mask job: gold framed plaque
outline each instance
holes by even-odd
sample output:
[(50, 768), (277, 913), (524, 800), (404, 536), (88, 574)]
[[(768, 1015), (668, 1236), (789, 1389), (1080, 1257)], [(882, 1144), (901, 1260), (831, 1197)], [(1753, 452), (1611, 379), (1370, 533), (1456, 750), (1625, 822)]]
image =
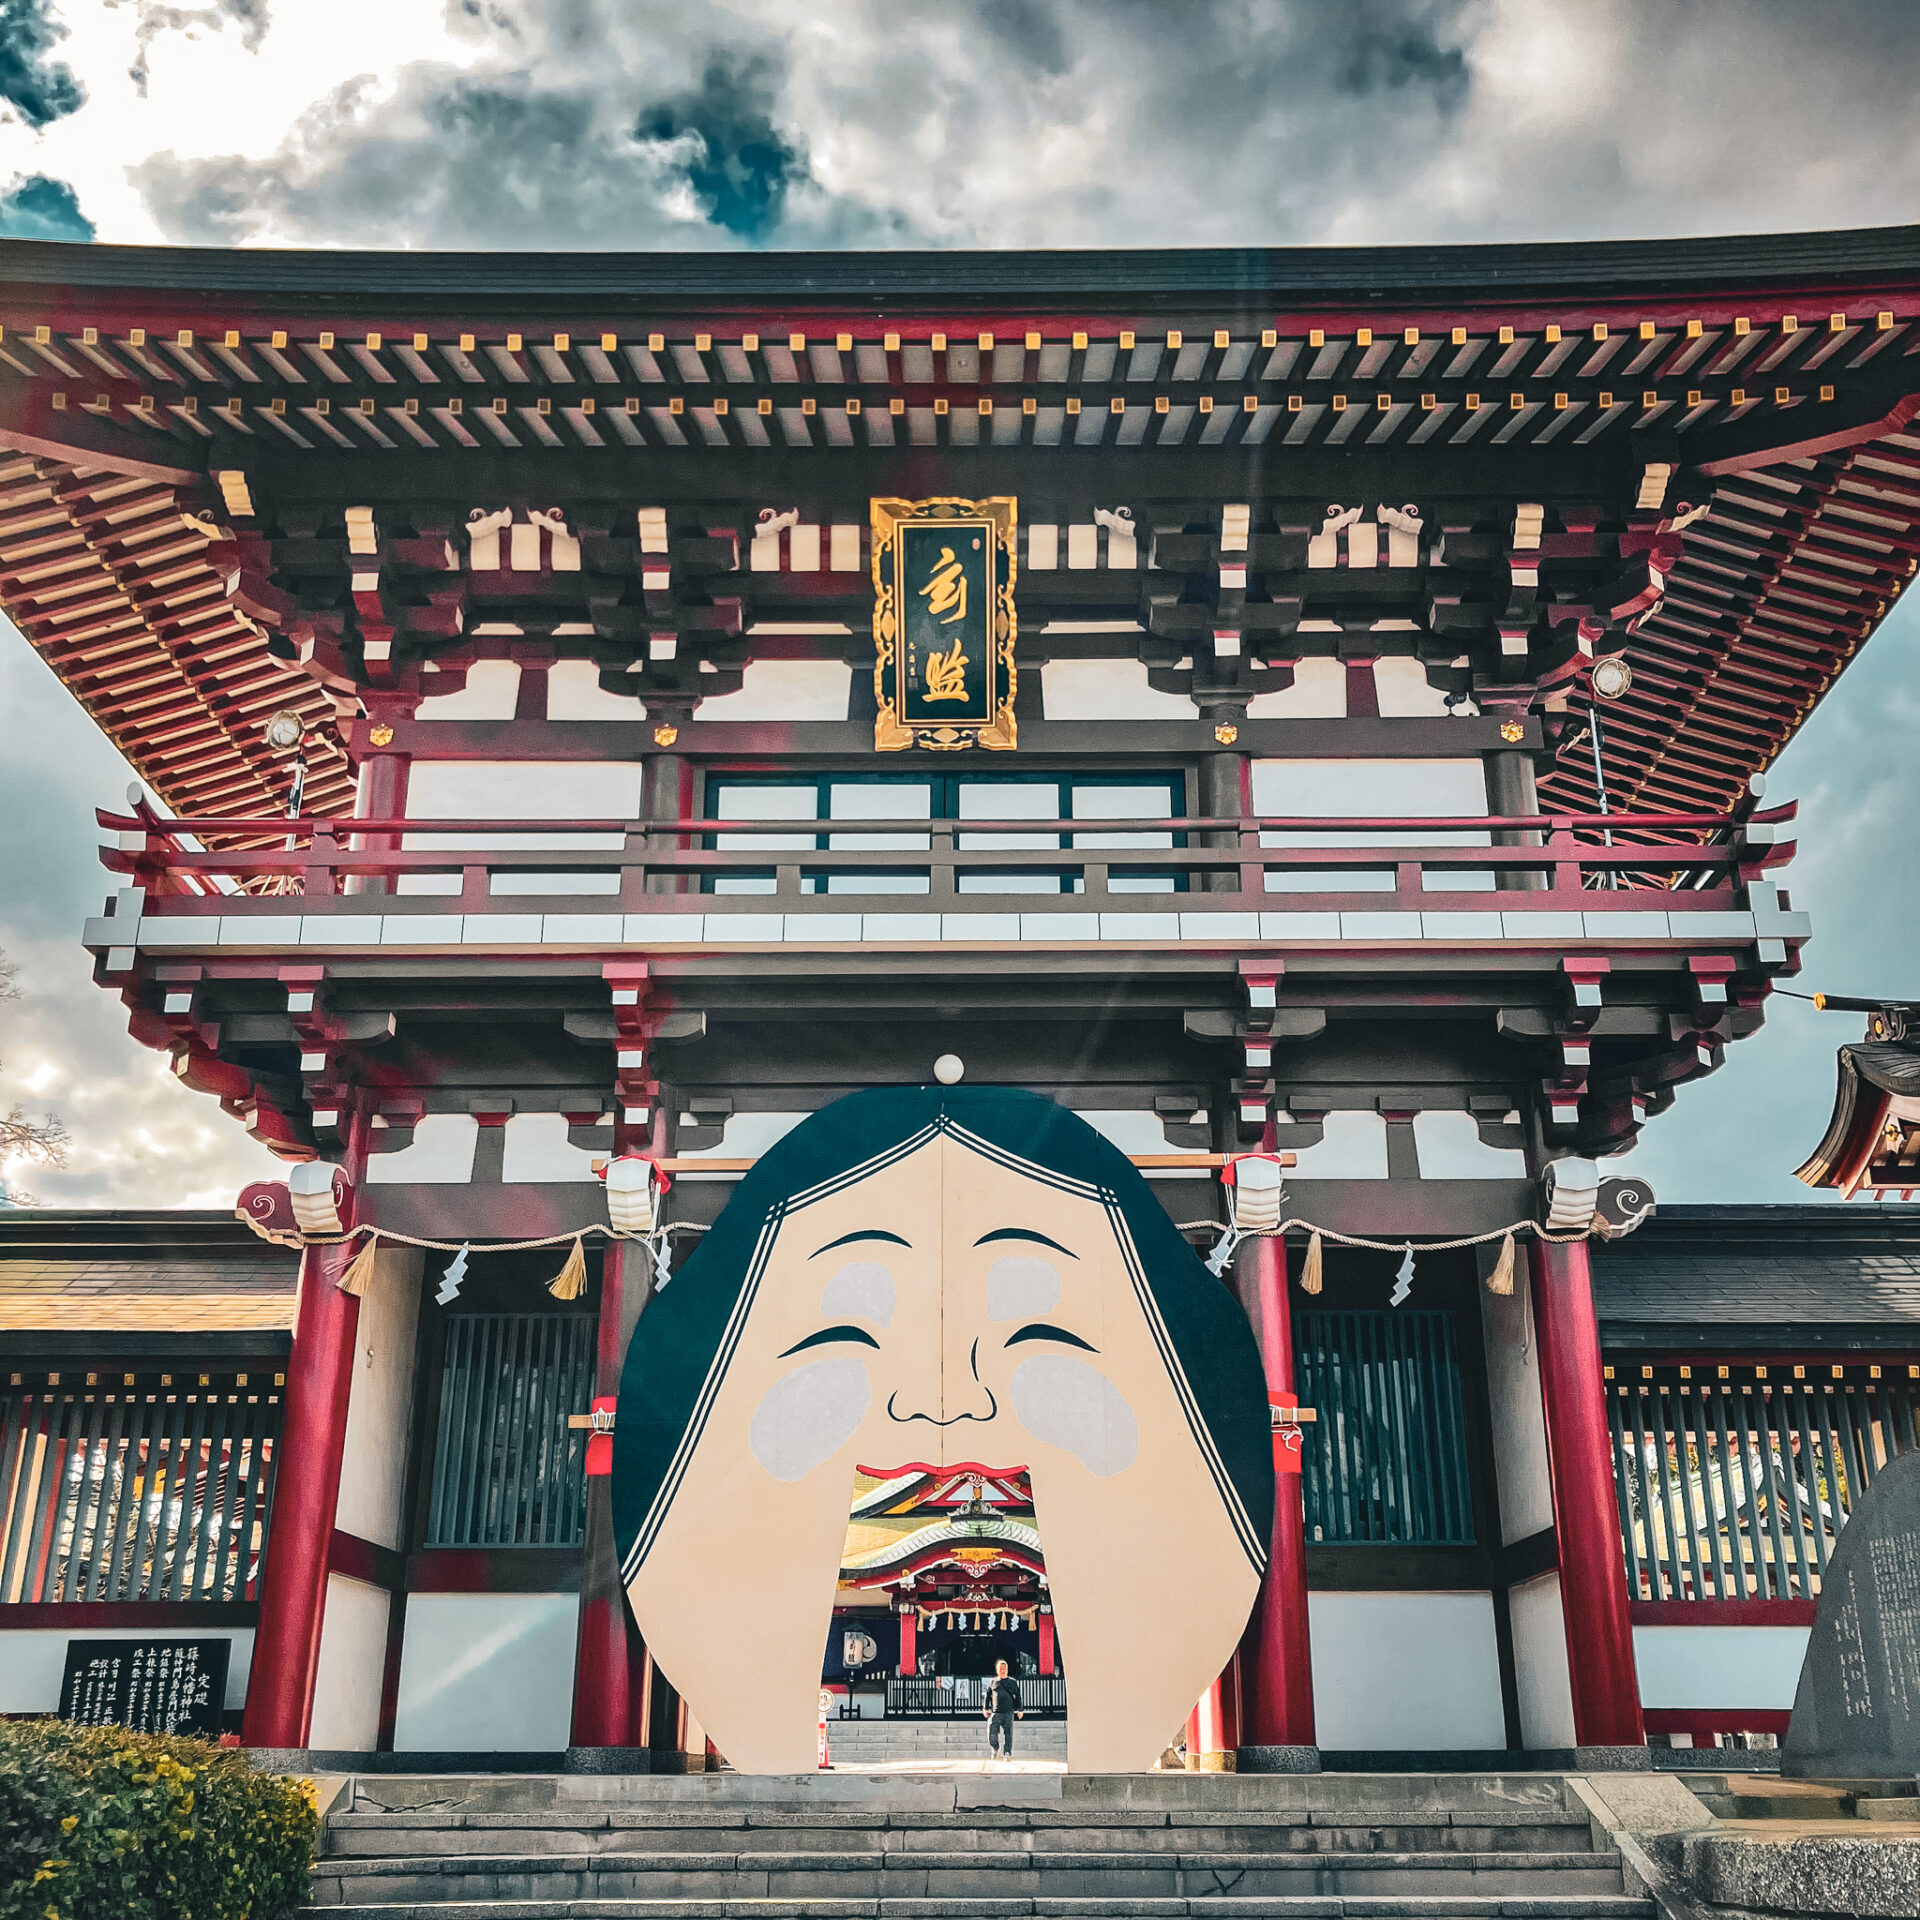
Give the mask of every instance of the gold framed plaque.
[(1017, 501), (1009, 496), (986, 499), (872, 500), (876, 717), (875, 749), (1013, 749), (1018, 743), (1014, 716), (1016, 615), (1015, 604)]

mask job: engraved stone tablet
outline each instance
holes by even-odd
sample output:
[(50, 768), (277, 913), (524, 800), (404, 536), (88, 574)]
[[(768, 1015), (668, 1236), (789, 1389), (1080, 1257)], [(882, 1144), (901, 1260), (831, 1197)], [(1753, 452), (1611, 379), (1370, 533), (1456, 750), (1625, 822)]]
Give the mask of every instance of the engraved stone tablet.
[(1908, 1453), (1882, 1467), (1856, 1505), (1827, 1568), (1782, 1755), (1782, 1771), (1792, 1775), (1850, 1777), (1911, 1776), (1920, 1769), (1920, 1454)]
[(84, 1725), (121, 1725), (140, 1732), (220, 1736), (231, 1644), (225, 1637), (214, 1639), (167, 1639), (69, 1640), (62, 1689), (60, 1717)]

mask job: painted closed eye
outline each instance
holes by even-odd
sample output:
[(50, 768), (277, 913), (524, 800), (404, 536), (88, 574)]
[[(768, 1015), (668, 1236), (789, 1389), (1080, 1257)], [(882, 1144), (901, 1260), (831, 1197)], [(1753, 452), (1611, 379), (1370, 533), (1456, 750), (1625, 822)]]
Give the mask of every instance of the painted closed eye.
[(863, 1329), (850, 1325), (837, 1325), (821, 1329), (803, 1339), (776, 1357), (783, 1359), (811, 1348), (837, 1342), (853, 1342), (877, 1349), (880, 1343)]
[(1072, 1346), (1091, 1353), (1099, 1351), (1081, 1337), (1063, 1328), (1045, 1322), (1036, 1322), (1023, 1327), (1012, 1334), (1005, 1343), (1007, 1347), (1030, 1341), (1047, 1341)]

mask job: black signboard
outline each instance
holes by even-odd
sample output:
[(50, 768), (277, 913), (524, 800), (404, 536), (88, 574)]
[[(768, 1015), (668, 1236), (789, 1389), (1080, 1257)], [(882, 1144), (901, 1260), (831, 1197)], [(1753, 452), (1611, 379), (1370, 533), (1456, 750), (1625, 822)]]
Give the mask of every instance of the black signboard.
[(1886, 1463), (1859, 1497), (1827, 1567), (1782, 1755), (1782, 1771), (1794, 1775), (1910, 1778), (1920, 1767), (1920, 1454), (1908, 1452)]
[(118, 1725), (142, 1732), (219, 1737), (232, 1641), (225, 1637), (201, 1639), (68, 1640), (59, 1716), (82, 1725)]
[(873, 519), (878, 711), (875, 738), (876, 749), (980, 747), (1010, 751), (1018, 741), (1013, 713), (1015, 682), (1014, 542), (1017, 502), (1010, 497), (979, 500), (941, 499), (917, 502), (879, 498), (871, 503)]

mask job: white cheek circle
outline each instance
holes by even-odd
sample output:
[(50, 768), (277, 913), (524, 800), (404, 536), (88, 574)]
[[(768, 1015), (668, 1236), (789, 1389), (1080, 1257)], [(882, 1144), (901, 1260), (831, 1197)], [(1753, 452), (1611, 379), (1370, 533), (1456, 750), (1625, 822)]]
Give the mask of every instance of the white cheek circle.
[(1010, 1395), (1017, 1419), (1035, 1439), (1072, 1453), (1089, 1472), (1104, 1479), (1131, 1467), (1139, 1453), (1139, 1425), (1128, 1403), (1114, 1383), (1096, 1367), (1073, 1357), (1049, 1354), (1032, 1357), (1015, 1369), (1010, 1382)]
[(872, 1261), (855, 1261), (842, 1266), (827, 1283), (821, 1297), (820, 1312), (828, 1318), (852, 1317), (869, 1319), (884, 1328), (890, 1325), (896, 1303), (894, 1280), (886, 1268)]
[(803, 1366), (779, 1379), (764, 1395), (752, 1417), (749, 1430), (750, 1448), (756, 1460), (774, 1479), (789, 1483), (803, 1479), (835, 1454), (855, 1434), (869, 1406), (871, 1389), (865, 1364), (858, 1358), (840, 1357)]
[(1008, 1255), (993, 1261), (986, 1274), (986, 1311), (989, 1321), (999, 1322), (1036, 1317), (1057, 1307), (1061, 1294), (1061, 1280), (1057, 1268), (1045, 1259), (1026, 1255)]

